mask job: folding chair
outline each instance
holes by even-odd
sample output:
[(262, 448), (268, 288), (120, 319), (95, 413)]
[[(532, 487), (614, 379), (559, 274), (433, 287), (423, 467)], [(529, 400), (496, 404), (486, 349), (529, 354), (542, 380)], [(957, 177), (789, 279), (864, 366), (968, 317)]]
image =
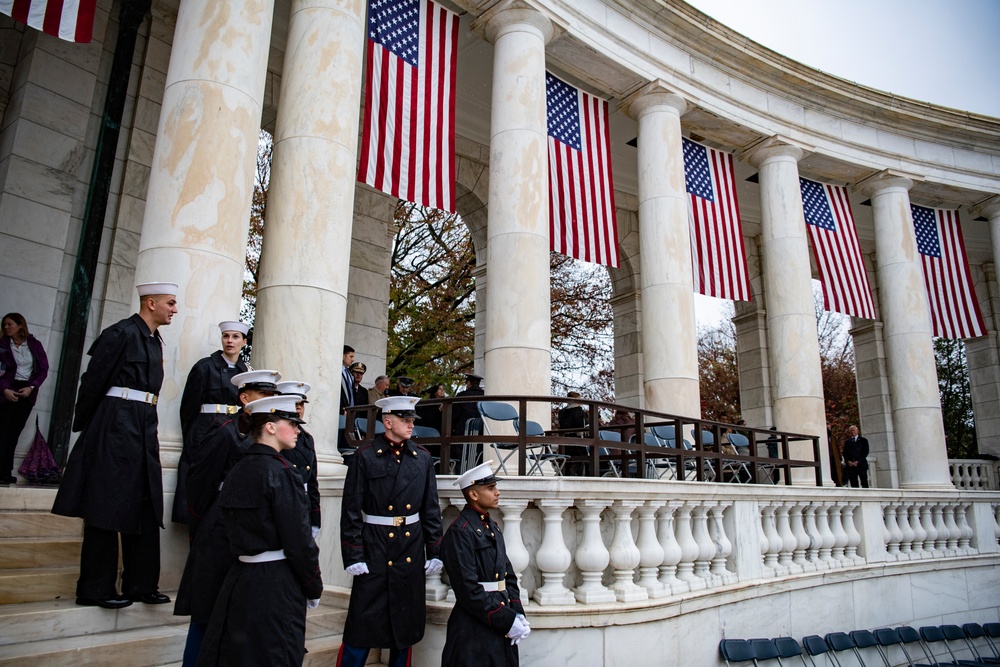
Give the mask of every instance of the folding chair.
[(812, 635), (802, 638), (802, 645), (807, 653), (810, 657), (810, 661), (814, 667), (816, 664), (812, 657), (828, 654), (830, 661), (837, 667), (842, 667), (835, 654), (831, 652), (831, 649), (823, 638), (817, 635)]
[[(671, 425), (657, 425), (650, 428), (650, 434), (656, 439), (652, 442), (646, 437), (646, 444), (670, 448), (677, 448), (677, 439), (675, 433), (675, 427)], [(669, 457), (658, 459), (647, 459), (647, 469), (651, 468), (654, 472), (658, 470), (657, 478), (661, 478), (669, 471), (672, 475), (672, 479), (681, 479), (677, 473), (675, 459)], [(683, 479), (688, 480), (697, 476), (697, 463), (689, 458), (684, 460), (684, 474)], [(685, 439), (681, 448), (690, 452), (694, 449), (690, 442)], [(706, 461), (709, 466), (713, 479), (715, 474), (710, 463)]]
[[(967, 623), (962, 626), (967, 643), (970, 648), (977, 659), (988, 664), (1000, 664), (1000, 652), (980, 624), (976, 623)], [(992, 656), (984, 655), (985, 651), (979, 651), (974, 640), (983, 638), (986, 643), (982, 645), (992, 653)]]
[(779, 664), (782, 664), (780, 658), (788, 658), (799, 657), (804, 667), (808, 667), (802, 648), (794, 638), (790, 637), (779, 637), (772, 640), (778, 652), (778, 658)]
[[(367, 437), (367, 426), (368, 420), (364, 417), (355, 417), (355, 426), (361, 438)], [(384, 434), (385, 430), (384, 425), (381, 421), (376, 421), (374, 427), (374, 435)]]
[[(605, 462), (601, 462), (600, 467), (601, 477), (621, 477), (621, 473), (617, 462), (612, 459)], [(599, 430), (598, 435), (599, 439), (605, 441), (622, 443), (620, 431), (604, 430)], [(611, 448), (601, 447), (599, 453), (601, 457), (607, 456), (611, 456)]]
[[(921, 649), (927, 662), (925, 663), (909, 663), (914, 667), (955, 667), (950, 663), (939, 663), (934, 657), (928, 646), (922, 639), (920, 633), (915, 629), (909, 626), (901, 626), (895, 629), (904, 645), (918, 645)], [(910, 659), (908, 653), (906, 658)], [(904, 647), (904, 655), (906, 652)]]
[[(518, 417), (518, 412), (514, 407), (506, 403), (486, 401), (476, 403), (481, 416), (482, 434), (491, 435), (488, 425), (488, 419), (495, 421), (515, 421)], [(518, 443), (489, 443), (499, 461), (499, 470), (505, 474), (509, 474), (505, 463), (518, 452)]]
[(853, 641), (855, 645), (854, 651), (860, 661), (864, 664), (861, 652), (864, 649), (875, 648), (885, 667), (891, 667), (887, 655), (883, 653), (874, 634), (868, 630), (856, 630), (849, 633), (850, 637)]
[[(555, 453), (548, 444), (534, 447), (528, 446), (527, 457), (533, 461), (528, 474), (543, 474), (541, 467), (543, 463), (547, 462), (551, 463), (557, 475), (562, 475), (564, 463), (570, 455)], [(525, 434), (530, 437), (538, 437), (546, 435), (543, 427), (535, 421), (527, 420), (525, 424)], [(515, 432), (520, 433), (520, 421), (516, 417), (513, 421)]]
[(989, 664), (978, 659), (959, 659), (952, 649), (950, 642), (960, 640), (964, 642), (966, 640), (965, 635), (961, 628), (956, 625), (949, 624), (940, 626), (935, 629), (940, 633), (942, 642), (946, 648), (950, 657), (955, 664), (965, 667), (979, 667)]
[[(412, 440), (429, 439), (440, 439), (440, 433), (436, 428), (415, 424), (411, 436)], [(427, 445), (425, 446), (432, 455), (432, 459), (435, 464), (440, 464), (440, 443)], [(443, 472), (439, 467), (439, 474), (454, 474), (454, 469), (461, 459), (453, 454), (451, 454), (447, 472)]]
[[(730, 481), (737, 483), (751, 483), (752, 479), (747, 462), (730, 459), (723, 459), (723, 477), (727, 471), (732, 474)], [(749, 449), (749, 441), (746, 435), (735, 433), (729, 433), (727, 436), (727, 441), (734, 449), (739, 454), (741, 448)]]
[(892, 646), (899, 646), (905, 657), (910, 667), (917, 667), (906, 648), (906, 644), (902, 640), (897, 630), (889, 628), (881, 628), (875, 630), (873, 633), (877, 642), (878, 649), (884, 660), (889, 665), (888, 653)]
[(755, 664), (759, 664), (757, 660), (767, 661), (768, 660), (777, 660), (778, 664), (781, 665), (780, 654), (773, 640), (769, 639), (750, 639), (750, 643), (755, 659)]
[[(645, 477), (649, 479), (660, 479), (669, 474), (668, 479), (678, 479), (675, 462), (672, 458), (651, 458), (647, 457), (646, 462)], [(671, 447), (664, 440), (652, 432), (654, 428), (651, 428), (649, 433), (643, 433), (643, 441), (646, 446), (653, 447)], [(637, 443), (636, 434), (630, 438), (630, 443)], [(630, 463), (630, 472), (634, 472), (635, 468)]]
[(853, 652), (861, 667), (867, 667), (863, 659), (858, 652), (856, 645), (852, 637), (846, 633), (842, 632), (829, 633), (825, 636), (825, 640), (828, 646), (836, 653)]
[(741, 639), (723, 639), (720, 643), (720, 651), (727, 665), (733, 662), (737, 663), (751, 661), (756, 665), (756, 657), (750, 641)]

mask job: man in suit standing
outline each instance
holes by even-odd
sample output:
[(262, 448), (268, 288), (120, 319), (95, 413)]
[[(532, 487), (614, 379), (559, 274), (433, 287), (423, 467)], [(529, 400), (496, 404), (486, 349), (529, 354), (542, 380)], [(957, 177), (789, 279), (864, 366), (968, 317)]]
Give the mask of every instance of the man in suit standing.
[(866, 438), (860, 436), (857, 426), (851, 425), (848, 429), (848, 436), (843, 445), (843, 452), (844, 468), (846, 475), (847, 485), (855, 488), (859, 486), (860, 481), (860, 488), (869, 488), (868, 475), (868, 466), (867, 457), (869, 453), (869, 444)]

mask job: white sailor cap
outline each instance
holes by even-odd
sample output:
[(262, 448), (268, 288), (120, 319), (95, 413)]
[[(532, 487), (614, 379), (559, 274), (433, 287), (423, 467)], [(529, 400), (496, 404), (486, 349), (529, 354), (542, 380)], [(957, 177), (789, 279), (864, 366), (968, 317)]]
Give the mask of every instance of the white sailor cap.
[(295, 400), (293, 396), (289, 395), (277, 395), (259, 399), (248, 403), (244, 408), (251, 414), (259, 414), (266, 413), (273, 414), (281, 418), (300, 424), (307, 423), (298, 417), (295, 406)]
[(178, 284), (167, 282), (149, 282), (136, 285), (137, 292), (140, 297), (154, 295), (170, 295), (175, 296), (178, 290)]
[(236, 331), (245, 336), (249, 333), (249, 325), (239, 321), (221, 321), (218, 326), (221, 332), (232, 331)]
[(307, 402), (306, 397), (312, 386), (308, 383), (296, 381), (282, 381), (277, 383), (277, 388), (280, 393), (286, 395), (294, 395), (299, 397), (296, 402)]
[(278, 391), (277, 384), (281, 377), (280, 372), (273, 370), (254, 370), (234, 375), (231, 379), (231, 383), (239, 389), (253, 389), (269, 391)]
[(374, 403), (382, 410), (383, 414), (389, 414), (400, 417), (415, 418), (419, 418), (414, 409), (420, 398), (413, 396), (392, 396), (378, 400)]
[(497, 479), (493, 472), (492, 461), (486, 461), (467, 471), (457, 478), (453, 484), (463, 490), (474, 485), (480, 485), (494, 483)]

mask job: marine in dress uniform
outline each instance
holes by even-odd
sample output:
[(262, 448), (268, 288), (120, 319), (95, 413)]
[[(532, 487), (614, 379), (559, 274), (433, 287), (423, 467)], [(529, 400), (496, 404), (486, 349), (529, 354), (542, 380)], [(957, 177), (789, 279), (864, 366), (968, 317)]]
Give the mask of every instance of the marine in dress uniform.
[[(472, 401), (455, 404), (452, 413), (452, 434), (464, 434), (467, 420), (473, 418), (479, 418), (479, 413), (477, 403)], [(480, 386), (483, 379), (481, 376), (474, 374), (466, 374), (466, 389), (456, 394), (455, 398), (468, 397), (480, 397), (485, 395), (484, 389)]]
[[(163, 497), (157, 433), (156, 401), (164, 378), (162, 343), (157, 327), (169, 324), (176, 311), (176, 283), (145, 283), (136, 286), (141, 300), (138, 313), (105, 329), (91, 347), (89, 365), (80, 382), (73, 431), (82, 431), (71, 453), (51, 512), (85, 519), (76, 604), (118, 609), (138, 600), (150, 604), (168, 603), (171, 599), (157, 591), (160, 567), (159, 532), (163, 525)], [(116, 591), (120, 534), (122, 563), (122, 597)]]
[[(318, 483), (318, 464), (313, 436), (300, 426), (299, 434), (295, 448), (282, 451), (282, 456), (291, 463), (303, 479), (306, 489), (309, 502), (309, 519), (314, 539), (318, 537), (321, 527), (321, 512), (320, 505), (321, 499)], [(305, 411), (305, 403), (309, 402), (306, 397), (311, 387), (309, 383), (293, 381), (278, 382), (278, 391), (284, 395), (292, 395), (296, 401), (295, 405), (297, 414), (300, 419), (304, 419)]]
[(454, 483), (462, 488), (467, 504), (448, 529), (443, 540), (442, 559), (457, 601), (448, 620), (442, 666), (510, 667), (518, 665), (518, 644), (530, 634), (530, 626), (525, 617), (515, 574), (506, 553), (502, 533), (489, 511), (498, 508), (500, 494), (491, 464), (488, 460), (465, 473)]
[(347, 570), (354, 578), (342, 644), (337, 663), (339, 667), (360, 667), (364, 665), (370, 648), (390, 648), (390, 667), (409, 666), (411, 647), (423, 638), (426, 613), (425, 604), (426, 574), (440, 572), (441, 518), (435, 477), (430, 453), (410, 440), (418, 397), (390, 397), (379, 400), (385, 432), (355, 454), (346, 476), (341, 515), (342, 556)]
[(206, 455), (204, 449), (213, 432), (234, 417), (240, 408), (237, 387), (231, 383), (232, 376), (249, 371), (245, 362), (239, 359), (240, 352), (246, 344), (246, 336), (250, 328), (247, 324), (236, 321), (225, 321), (219, 323), (223, 348), (196, 362), (189, 373), (181, 399), (180, 416), (183, 439), (183, 445), (177, 472), (177, 482), (172, 511), (172, 522), (189, 524), (189, 536), (193, 538), (199, 518), (204, 512), (204, 498), (196, 495), (190, 508), (187, 490), (187, 476), (192, 459), (197, 460)]
[(295, 411), (294, 397), (278, 395), (253, 401), (245, 407), (252, 414), (240, 415), (240, 427), (252, 433), (254, 441), (244, 457), (230, 472), (217, 501), (224, 515), (225, 529), (232, 553), (237, 560), (230, 569), (220, 592), (197, 664), (201, 667), (223, 665), (301, 665), (305, 652), (306, 609), (317, 607), (323, 588), (318, 560), (319, 550), (311, 535), (307, 517), (307, 500), (299, 474), (279, 452), (296, 446), (299, 419)]

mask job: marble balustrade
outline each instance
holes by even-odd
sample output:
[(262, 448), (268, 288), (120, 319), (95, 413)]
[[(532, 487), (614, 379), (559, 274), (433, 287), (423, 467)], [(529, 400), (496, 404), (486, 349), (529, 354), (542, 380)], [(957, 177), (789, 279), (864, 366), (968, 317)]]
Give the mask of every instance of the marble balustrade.
[(957, 488), (964, 489), (991, 490), (1000, 490), (1000, 462), (994, 460), (974, 459), (949, 459), (949, 468), (952, 482)]
[[(512, 476), (501, 481), (500, 519), (513, 568), (521, 583), (523, 597), (538, 605), (642, 605), (672, 602), (680, 595), (791, 576), (913, 560), (961, 558), (997, 553), (1000, 530), (1000, 494), (987, 492), (871, 490), (851, 491), (836, 488), (774, 487), (769, 488), (703, 483), (696, 484), (640, 480), (546, 480)], [(447, 526), (465, 502), (460, 493), (441, 478), (440, 499)], [(436, 574), (428, 584), (428, 597), (433, 600), (453, 599), (445, 579)]]

